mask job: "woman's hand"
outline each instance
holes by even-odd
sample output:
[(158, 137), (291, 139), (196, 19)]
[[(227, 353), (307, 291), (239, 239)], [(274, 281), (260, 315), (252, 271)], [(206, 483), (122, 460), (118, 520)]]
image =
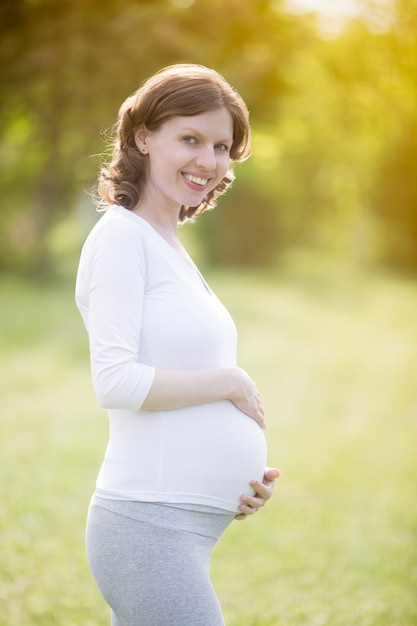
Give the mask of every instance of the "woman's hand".
[(141, 409), (147, 411), (157, 411), (175, 409), (212, 402), (228, 400), (244, 413), (255, 420), (261, 428), (265, 428), (264, 410), (256, 385), (245, 371), (237, 367), (231, 368), (217, 368), (202, 370), (166, 370), (157, 368), (153, 382), (148, 394), (142, 404)]
[(266, 468), (262, 483), (256, 480), (250, 482), (251, 487), (255, 490), (255, 495), (252, 496), (246, 495), (241, 496), (241, 503), (238, 508), (241, 512), (235, 516), (235, 520), (243, 520), (247, 518), (247, 516), (256, 513), (272, 496), (275, 481), (280, 475), (280, 471), (275, 468)]
[(238, 367), (229, 371), (232, 377), (232, 391), (229, 398), (234, 405), (240, 410), (255, 420), (259, 424), (262, 429), (266, 429), (266, 424), (264, 416), (264, 410), (260, 395), (255, 384), (246, 372)]

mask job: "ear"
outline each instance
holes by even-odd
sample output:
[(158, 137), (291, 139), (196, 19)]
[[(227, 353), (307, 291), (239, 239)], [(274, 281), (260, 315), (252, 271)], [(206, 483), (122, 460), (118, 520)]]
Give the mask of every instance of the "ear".
[(138, 149), (144, 155), (148, 154), (148, 150), (147, 139), (149, 133), (146, 127), (143, 125), (136, 128), (134, 132), (135, 142)]

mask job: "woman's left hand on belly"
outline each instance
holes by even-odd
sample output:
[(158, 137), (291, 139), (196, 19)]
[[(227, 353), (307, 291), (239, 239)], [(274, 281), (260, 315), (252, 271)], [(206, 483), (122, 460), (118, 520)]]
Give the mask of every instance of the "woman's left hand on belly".
[(235, 516), (235, 520), (243, 520), (247, 518), (247, 516), (256, 513), (272, 496), (275, 481), (280, 475), (280, 471), (275, 468), (266, 468), (262, 483), (260, 481), (254, 480), (250, 482), (251, 487), (254, 489), (255, 493), (253, 496), (247, 495), (242, 495), (240, 499), (241, 503), (239, 506), (240, 513)]

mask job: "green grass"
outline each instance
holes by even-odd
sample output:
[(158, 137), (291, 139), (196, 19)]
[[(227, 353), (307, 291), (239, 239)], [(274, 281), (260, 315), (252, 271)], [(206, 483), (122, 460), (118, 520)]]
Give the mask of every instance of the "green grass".
[[(411, 280), (335, 266), (325, 260), (309, 256), (294, 258), (275, 272), (210, 272), (210, 282), (234, 314), (240, 333), (240, 362), (258, 382), (267, 412), (270, 462), (283, 470), (272, 501), (255, 517), (231, 526), (214, 551), (212, 573), (229, 626), (417, 626), (417, 453), (417, 285)], [(85, 333), (73, 304), (73, 284), (66, 278), (47, 285), (36, 285), (6, 277), (0, 280), (1, 305), (0, 388), (1, 493), (0, 522), (0, 626), (107, 626), (109, 614), (90, 576), (84, 553), (84, 528), (86, 511), (107, 437), (107, 418), (96, 402), (91, 387)]]

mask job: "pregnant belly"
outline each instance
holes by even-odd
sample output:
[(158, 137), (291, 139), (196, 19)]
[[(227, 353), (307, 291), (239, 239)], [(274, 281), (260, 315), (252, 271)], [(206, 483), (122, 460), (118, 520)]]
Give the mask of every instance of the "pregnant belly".
[(200, 497), (214, 506), (236, 510), (241, 494), (253, 492), (248, 482), (253, 479), (262, 480), (266, 464), (266, 444), (263, 431), (254, 420), (240, 411), (231, 402), (216, 402), (165, 414), (164, 419), (164, 447), (162, 454), (161, 490), (165, 492), (189, 494), (190, 497)]
[(236, 512), (241, 495), (253, 493), (249, 483), (253, 479), (262, 480), (266, 462), (266, 444), (263, 431), (255, 421), (240, 411), (231, 402), (226, 401), (162, 412), (146, 412), (110, 411), (110, 440), (97, 482), (98, 493), (103, 497), (154, 502), (202, 504)]

